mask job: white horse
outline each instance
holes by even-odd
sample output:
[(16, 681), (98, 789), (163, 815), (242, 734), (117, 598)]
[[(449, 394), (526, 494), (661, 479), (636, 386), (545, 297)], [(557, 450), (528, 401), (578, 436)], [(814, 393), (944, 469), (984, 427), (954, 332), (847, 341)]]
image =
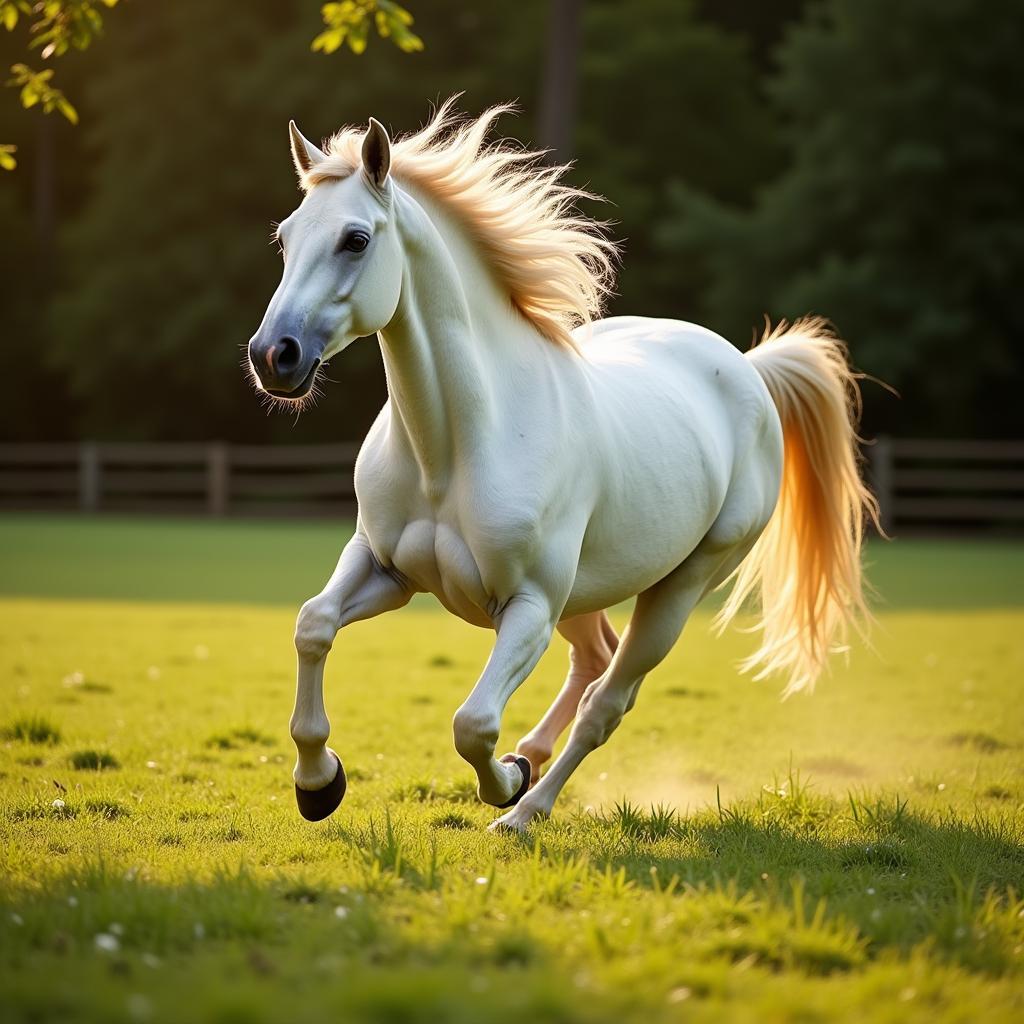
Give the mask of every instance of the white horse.
[[(477, 773), (481, 800), (509, 811), (491, 826), (519, 829), (550, 812), (560, 789), (589, 752), (605, 742), (635, 701), (641, 681), (669, 652), (698, 601), (734, 573), (737, 581), (720, 619), (725, 623), (749, 596), (760, 595), (762, 644), (745, 667), (788, 675), (788, 692), (811, 686), (836, 642), (863, 613), (860, 558), (863, 514), (875, 505), (860, 479), (855, 443), (857, 387), (841, 344), (819, 319), (778, 327), (746, 355), (708, 330), (678, 321), (625, 317), (594, 320), (610, 282), (614, 249), (598, 225), (574, 211), (580, 193), (533, 155), (486, 141), (501, 106), (470, 122), (455, 119), (446, 104), (420, 133), (393, 141), (375, 119), (366, 130), (344, 129), (321, 151), (290, 125), (292, 155), (306, 195), (277, 230), (285, 261), (282, 280), (248, 349), (253, 377), (268, 394), (293, 406), (311, 393), (319, 368), (357, 338), (378, 333), (390, 396), (364, 443), (355, 468), (358, 524), (324, 590), (302, 606), (297, 623), (298, 681), (291, 733), (299, 753), (294, 774), (299, 810), (311, 821), (328, 816), (345, 795), (345, 773), (329, 739), (322, 689), (325, 660), (340, 628), (405, 605), (416, 592), (430, 592), (454, 615), (495, 632), (494, 648), (478, 681), (453, 718), (455, 747)], [(543, 655), (556, 628), (571, 644), (569, 679), (541, 721), (505, 757), (494, 758), (503, 708)], [(620, 642), (604, 610), (635, 595), (635, 610)], [(542, 777), (557, 738), (573, 722), (567, 745)]]

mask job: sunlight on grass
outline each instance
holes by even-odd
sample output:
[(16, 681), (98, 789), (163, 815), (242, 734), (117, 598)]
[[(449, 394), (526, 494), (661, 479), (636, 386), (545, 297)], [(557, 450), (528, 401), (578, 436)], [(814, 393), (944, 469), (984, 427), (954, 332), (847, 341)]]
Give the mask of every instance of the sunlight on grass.
[[(859, 649), (808, 697), (780, 703), (777, 688), (736, 677), (732, 667), (751, 642), (735, 632), (715, 642), (701, 613), (608, 745), (586, 760), (554, 814), (525, 840), (484, 831), (494, 812), (475, 801), (473, 776), (451, 748), (450, 719), (486, 658), (489, 636), (445, 615), (414, 609), (353, 627), (339, 639), (327, 673), (327, 704), (351, 789), (339, 813), (319, 826), (301, 822), (293, 806), (288, 720), (293, 688), (292, 610), (224, 605), (46, 601), (0, 601), (0, 663), (7, 732), (0, 748), (0, 997), (18, 1020), (179, 1020), (183, 991), (200, 1019), (422, 1021), (656, 1021), (677, 1019), (682, 1004), (700, 1020), (940, 1020), (981, 1005), (988, 1021), (1020, 1017), (1024, 940), (1024, 719), (1011, 712), (1024, 665), (1023, 614), (1017, 611), (884, 612), (872, 652)], [(499, 749), (507, 750), (541, 713), (561, 682), (566, 652), (560, 640), (509, 706)]]

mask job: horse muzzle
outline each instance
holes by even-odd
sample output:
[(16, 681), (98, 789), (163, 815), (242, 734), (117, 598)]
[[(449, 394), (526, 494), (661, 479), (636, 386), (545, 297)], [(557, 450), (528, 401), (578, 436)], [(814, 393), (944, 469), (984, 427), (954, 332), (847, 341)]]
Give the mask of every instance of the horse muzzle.
[(319, 351), (307, 351), (298, 339), (291, 335), (267, 338), (257, 335), (249, 343), (248, 352), (251, 366), (261, 386), (267, 393), (276, 398), (297, 400), (305, 396), (312, 389), (321, 360)]

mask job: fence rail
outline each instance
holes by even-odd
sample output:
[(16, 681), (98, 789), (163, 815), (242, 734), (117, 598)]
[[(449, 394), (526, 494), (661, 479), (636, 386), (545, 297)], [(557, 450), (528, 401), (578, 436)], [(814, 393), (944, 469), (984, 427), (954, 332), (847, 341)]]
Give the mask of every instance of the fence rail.
[[(218, 442), (153, 444), (84, 442), (64, 444), (0, 444), (0, 509), (203, 514), (214, 516), (325, 516), (353, 514), (356, 506), (352, 478), (358, 444), (329, 444), (282, 446), (230, 445)], [(881, 438), (865, 448), (872, 485), (881, 505), (883, 526), (890, 534), (929, 530), (993, 530), (1024, 532), (1024, 441), (950, 441)]]

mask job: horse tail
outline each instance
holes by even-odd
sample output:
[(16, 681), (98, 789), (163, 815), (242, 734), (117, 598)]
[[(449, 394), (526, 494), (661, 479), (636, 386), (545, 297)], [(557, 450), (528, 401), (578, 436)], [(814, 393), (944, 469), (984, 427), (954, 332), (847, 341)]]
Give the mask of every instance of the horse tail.
[(861, 477), (857, 430), (861, 407), (857, 373), (850, 368), (846, 347), (823, 318), (808, 318), (767, 327), (760, 342), (746, 354), (764, 381), (778, 411), (784, 436), (784, 462), (779, 500), (768, 525), (734, 575), (734, 588), (716, 620), (723, 629), (750, 597), (760, 597), (760, 648), (741, 664), (742, 671), (755, 671), (758, 679), (779, 671), (789, 677), (783, 696), (814, 686), (831, 651), (844, 650), (850, 626), (863, 634), (870, 619), (864, 595), (861, 554), (866, 514), (879, 529), (879, 507)]

